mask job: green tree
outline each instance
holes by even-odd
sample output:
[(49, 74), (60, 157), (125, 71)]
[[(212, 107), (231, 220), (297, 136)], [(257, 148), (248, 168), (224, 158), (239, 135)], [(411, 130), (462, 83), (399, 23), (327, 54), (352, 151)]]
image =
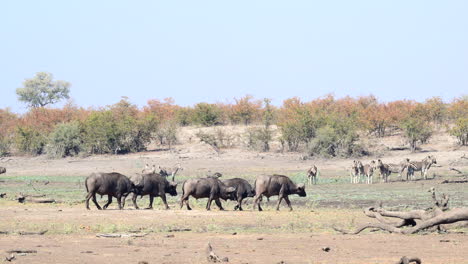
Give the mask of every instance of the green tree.
[(468, 145), (468, 117), (464, 117), (466, 118), (459, 118), (456, 122), (454, 127), (450, 130), (450, 134), (454, 136), (458, 139), (458, 143), (463, 146), (464, 146)]
[(215, 105), (213, 104), (203, 103), (199, 103), (195, 105), (194, 114), (194, 118), (197, 123), (204, 126), (212, 126), (221, 124), (221, 112), (219, 108)]
[(56, 126), (54, 131), (50, 134), (48, 143), (46, 147), (46, 151), (49, 156), (56, 158), (60, 158), (68, 156), (74, 156), (78, 155), (83, 148), (82, 134), (82, 130), (79, 121), (73, 121), (68, 123), (63, 123)]
[(416, 149), (418, 143), (425, 143), (432, 135), (432, 130), (428, 122), (418, 117), (409, 117), (402, 122), (401, 126), (404, 132), (404, 135), (410, 145), (411, 150), (413, 153)]
[(69, 99), (70, 83), (61, 80), (53, 81), (53, 77), (52, 74), (45, 72), (38, 72), (33, 78), (24, 80), (22, 88), (17, 88), (16, 92), (18, 96), (19, 101), (27, 103), (29, 107), (37, 108), (38, 107), (43, 107), (49, 104), (54, 104), (58, 102), (63, 99)]

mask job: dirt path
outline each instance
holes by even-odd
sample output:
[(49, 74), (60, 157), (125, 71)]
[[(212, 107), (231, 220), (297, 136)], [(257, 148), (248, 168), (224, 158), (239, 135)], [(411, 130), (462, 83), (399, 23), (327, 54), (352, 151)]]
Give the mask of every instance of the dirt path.
[[(37, 250), (37, 254), (29, 254), (25, 256), (17, 256), (15, 263), (136, 263), (143, 261), (150, 263), (207, 263), (205, 250), (208, 242), (212, 244), (215, 253), (220, 256), (229, 258), (230, 263), (278, 263), (282, 261), (289, 263), (393, 263), (402, 256), (417, 256), (422, 259), (424, 264), (457, 263), (468, 263), (468, 238), (464, 235), (444, 235), (410, 236), (379, 234), (372, 234), (357, 236), (300, 234), (244, 234), (233, 235), (208, 233), (204, 234), (188, 234), (176, 233), (173, 238), (163, 234), (155, 234), (140, 238), (98, 238), (92, 235), (76, 235), (30, 236), (26, 237), (14, 236), (0, 236), (0, 247), (2, 251), (20, 248)], [(329, 252), (322, 251), (322, 247), (331, 247)]]

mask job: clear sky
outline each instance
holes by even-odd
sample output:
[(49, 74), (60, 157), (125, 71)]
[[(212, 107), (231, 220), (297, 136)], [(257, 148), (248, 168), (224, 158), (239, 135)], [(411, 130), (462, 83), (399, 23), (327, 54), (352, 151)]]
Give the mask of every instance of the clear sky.
[(305, 1), (242, 0), (230, 1), (217, 0), (122, 1), (111, 0), (87, 1), (5, 0), (0, 2), (0, 108), (9, 107), (16, 112), (25, 112), (25, 106), (18, 102), (15, 90), (25, 80), (41, 70), (53, 73), (55, 78), (72, 82), (71, 95), (77, 105), (84, 106), (102, 106), (115, 103), (123, 96), (128, 96), (133, 103), (144, 105), (148, 99), (171, 97), (180, 105), (191, 105), (198, 102), (224, 101), (250, 94), (257, 98), (270, 97), (277, 106), (286, 98), (297, 96), (308, 100), (331, 93), (339, 97), (347, 95), (355, 96), (372, 94), (385, 101), (408, 98), (422, 101), (428, 97), (439, 96), (448, 100), (468, 93), (468, 1), (436, 0)]

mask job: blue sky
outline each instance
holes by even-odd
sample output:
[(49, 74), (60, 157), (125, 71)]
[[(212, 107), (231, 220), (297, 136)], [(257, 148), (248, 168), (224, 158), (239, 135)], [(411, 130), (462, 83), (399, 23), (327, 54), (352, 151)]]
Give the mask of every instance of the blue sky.
[(15, 89), (21, 86), (23, 80), (40, 71), (52, 72), (55, 78), (72, 82), (71, 95), (77, 105), (84, 106), (102, 106), (115, 103), (123, 96), (128, 96), (132, 102), (143, 106), (148, 99), (171, 97), (180, 105), (191, 105), (198, 102), (224, 101), (250, 94), (258, 98), (269, 97), (279, 106), (284, 99), (296, 96), (308, 100), (331, 93), (339, 97), (373, 94), (382, 100), (411, 99), (421, 101), (433, 96), (440, 96), (446, 100), (466, 94), (468, 90), (468, 1), (393, 0), (383, 1), (254, 1), (179, 1), (175, 0), (165, 1), (34, 1), (6, 1), (0, 2), (0, 108), (10, 107), (14, 112), (25, 112), (25, 105), (18, 102)]

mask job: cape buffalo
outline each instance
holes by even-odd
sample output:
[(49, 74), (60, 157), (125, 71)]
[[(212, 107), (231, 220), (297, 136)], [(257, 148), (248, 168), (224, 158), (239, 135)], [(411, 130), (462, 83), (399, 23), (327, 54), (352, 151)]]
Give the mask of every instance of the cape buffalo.
[(224, 180), (222, 181), (226, 186), (235, 188), (234, 197), (238, 204), (234, 207), (234, 211), (238, 209), (242, 211), (242, 202), (244, 198), (250, 197), (254, 197), (255, 193), (251, 185), (244, 179), (238, 178), (234, 178), (232, 179)]
[(6, 173), (6, 168), (2, 167), (0, 167), (0, 174)]
[(190, 179), (184, 182), (182, 186), (182, 191), (183, 193), (181, 198), (180, 207), (182, 208), (185, 201), (188, 210), (192, 210), (188, 202), (189, 196), (192, 196), (197, 199), (202, 198), (209, 198), (205, 209), (210, 210), (213, 199), (220, 210), (224, 210), (221, 203), (220, 198), (224, 200), (234, 200), (234, 196), (235, 188), (227, 186), (219, 180), (211, 177), (206, 177), (208, 178)]
[(110, 173), (93, 173), (85, 179), (85, 183), (86, 189), (88, 193), (86, 197), (86, 207), (89, 211), (89, 201), (91, 198), (98, 209), (101, 210), (101, 208), (97, 202), (96, 198), (96, 194), (104, 195), (108, 195), (108, 201), (103, 208), (105, 209), (109, 206), (112, 201), (112, 197), (116, 197), (118, 202), (119, 209), (122, 209), (125, 204), (125, 199), (129, 193), (135, 191), (134, 185), (129, 178), (122, 174), (115, 172)]
[(133, 195), (132, 199), (135, 209), (139, 209), (136, 200), (138, 195), (142, 196), (149, 195), (150, 197), (150, 201), (148, 209), (152, 209), (153, 201), (154, 197), (161, 197), (166, 209), (169, 209), (166, 198), (166, 193), (168, 193), (172, 196), (176, 196), (177, 192), (176, 188), (178, 183), (173, 182), (169, 182), (166, 178), (156, 173), (152, 174), (148, 174), (138, 175), (131, 178), (131, 179), (135, 186), (135, 191)]
[(279, 210), (279, 206), (283, 198), (285, 200), (290, 210), (292, 210), (291, 204), (288, 195), (297, 194), (301, 197), (306, 197), (305, 184), (299, 184), (297, 185), (290, 180), (287, 176), (274, 174), (270, 176), (263, 175), (258, 177), (255, 182), (255, 187), (254, 210), (257, 205), (259, 211), (262, 211), (260, 204), (262, 196), (266, 196), (268, 198), (272, 196), (279, 195), (276, 210)]

